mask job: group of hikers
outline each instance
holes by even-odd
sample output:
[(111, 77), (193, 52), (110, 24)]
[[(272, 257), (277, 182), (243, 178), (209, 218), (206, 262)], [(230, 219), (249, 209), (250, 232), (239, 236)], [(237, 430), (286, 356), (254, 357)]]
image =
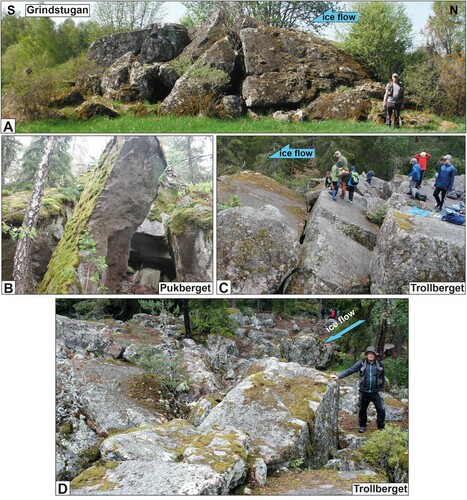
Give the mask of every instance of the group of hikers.
[(326, 309), (323, 307), (320, 312), (321, 314), (322, 319), (337, 319), (340, 315), (340, 311), (332, 307)]
[[(349, 167), (349, 163), (347, 159), (340, 151), (336, 151), (333, 156), (334, 163), (332, 167), (331, 171), (326, 172), (325, 183), (325, 187), (331, 191), (331, 198), (335, 203), (340, 189), (341, 191), (340, 198), (343, 199), (348, 191), (348, 203), (353, 203), (355, 190), (360, 181), (360, 177), (353, 165)], [(456, 174), (456, 170), (452, 163), (452, 156), (448, 154), (442, 156), (437, 163), (436, 174), (433, 195), (436, 201), (435, 211), (442, 212), (447, 193), (452, 191)], [(421, 191), (422, 182), (426, 176), (427, 165), (432, 154), (425, 152), (415, 154), (410, 161), (411, 171), (408, 176), (410, 180), (410, 185), (408, 194), (411, 198), (426, 201), (426, 196)], [(373, 170), (369, 170), (366, 175), (366, 181), (371, 187), (372, 179), (374, 175)]]
[(340, 186), (341, 190), (340, 198), (345, 199), (346, 192), (348, 192), (348, 202), (352, 204), (354, 196), (355, 189), (359, 182), (359, 176), (354, 165), (349, 167), (348, 161), (341, 153), (340, 151), (336, 151), (333, 156), (335, 162), (330, 172), (326, 172), (325, 186), (328, 188), (332, 188), (332, 200), (336, 203), (338, 192)]
[[(456, 174), (456, 170), (452, 163), (452, 158), (449, 154), (441, 157), (438, 162), (436, 169), (435, 188), (433, 192), (433, 196), (436, 201), (436, 205), (435, 209), (438, 213), (442, 211), (447, 193), (452, 191)], [(419, 194), (423, 179), (426, 174), (428, 160), (432, 157), (429, 153), (423, 152), (414, 156), (410, 161), (412, 169), (408, 176), (410, 180), (410, 189), (408, 193), (413, 199), (427, 199), (424, 195)]]

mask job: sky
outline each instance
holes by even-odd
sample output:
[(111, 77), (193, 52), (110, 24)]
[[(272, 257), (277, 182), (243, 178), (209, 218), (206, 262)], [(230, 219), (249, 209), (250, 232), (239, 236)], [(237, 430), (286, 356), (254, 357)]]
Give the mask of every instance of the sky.
[[(425, 25), (429, 15), (430, 15), (432, 2), (413, 1), (411, 2), (404, 2), (408, 16), (411, 18), (413, 26), (413, 32), (415, 36), (414, 40), (416, 45), (420, 44), (424, 40), (420, 35), (421, 30)], [(179, 22), (185, 13), (186, 9), (181, 2), (176, 2), (168, 1), (166, 7), (166, 15), (164, 19), (165, 22)], [(3, 1), (3, 6), (10, 5), (14, 5), (18, 12), (24, 12), (24, 4), (27, 2), (7, 2)], [(331, 39), (335, 39), (335, 31), (334, 27), (329, 27), (323, 34), (325, 38)], [(343, 5), (338, 10), (346, 11), (350, 11), (350, 5), (346, 2), (339, 2)], [(66, 4), (63, 2), (46, 0), (42, 3), (53, 4)], [(76, 4), (83, 3), (94, 3), (86, 1), (72, 0), (70, 3)], [(52, 18), (60, 23), (64, 18)], [(41, 3), (28, 0), (27, 3)]]

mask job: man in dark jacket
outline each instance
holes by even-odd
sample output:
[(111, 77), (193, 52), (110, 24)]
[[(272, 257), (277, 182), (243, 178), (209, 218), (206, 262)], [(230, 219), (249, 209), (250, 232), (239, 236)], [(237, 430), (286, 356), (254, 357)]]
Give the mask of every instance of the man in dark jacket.
[(362, 434), (365, 430), (367, 422), (367, 410), (370, 402), (373, 402), (377, 412), (377, 426), (379, 430), (384, 429), (385, 423), (385, 410), (383, 400), (379, 394), (384, 388), (384, 367), (381, 361), (377, 360), (378, 354), (373, 346), (369, 346), (365, 353), (365, 359), (356, 363), (351, 367), (338, 375), (330, 376), (335, 380), (339, 380), (352, 374), (358, 372), (360, 381), (359, 388), (360, 394), (359, 407), (359, 430)]
[(412, 169), (411, 173), (407, 176), (411, 179), (410, 184), (410, 193), (406, 193), (411, 195), (412, 199), (416, 199), (416, 191), (418, 186), (421, 181), (421, 168), (418, 163), (416, 158), (412, 158), (410, 162)]
[[(446, 193), (452, 190), (455, 178), (456, 172), (455, 168), (451, 163), (451, 158), (450, 154), (443, 157), (444, 164), (441, 164), (435, 183), (435, 189), (433, 195), (437, 202), (436, 209), (437, 211), (441, 211), (446, 197)], [(441, 194), (441, 198), (439, 198), (439, 194)]]

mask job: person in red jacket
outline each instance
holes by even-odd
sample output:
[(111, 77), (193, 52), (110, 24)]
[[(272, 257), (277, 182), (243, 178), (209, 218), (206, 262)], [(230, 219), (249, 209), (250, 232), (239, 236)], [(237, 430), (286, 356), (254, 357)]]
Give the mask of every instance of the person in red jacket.
[(417, 159), (417, 161), (421, 168), (421, 176), (417, 188), (420, 188), (423, 179), (426, 174), (427, 164), (428, 160), (431, 158), (431, 154), (424, 152), (419, 153), (421, 154), (417, 154), (413, 156), (413, 157)]

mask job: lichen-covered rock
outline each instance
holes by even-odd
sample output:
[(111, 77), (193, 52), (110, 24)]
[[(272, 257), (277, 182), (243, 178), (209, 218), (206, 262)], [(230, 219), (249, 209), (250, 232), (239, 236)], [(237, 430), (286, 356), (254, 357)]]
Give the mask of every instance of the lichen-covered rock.
[(110, 118), (115, 118), (119, 116), (119, 114), (116, 110), (111, 107), (98, 102), (92, 101), (86, 101), (81, 105), (75, 109), (75, 115), (77, 120), (89, 120), (99, 116), (104, 116)]
[(247, 472), (246, 460), (248, 455), (250, 440), (247, 435), (237, 429), (231, 429), (221, 432), (211, 431), (201, 432), (185, 421), (175, 420), (167, 424), (108, 437), (101, 445), (101, 453), (106, 461), (101, 471), (91, 468), (73, 480), (72, 489), (75, 494), (100, 494), (105, 491), (115, 494), (169, 495), (226, 494), (245, 479)]
[(305, 237), (301, 250), (300, 263), (297, 270), (292, 276), (286, 287), (287, 293), (368, 293), (370, 284), (369, 271), (372, 251), (376, 244), (379, 227), (367, 220), (365, 205), (360, 202), (361, 198), (355, 193), (354, 202), (350, 210), (346, 200), (332, 201), (328, 192), (324, 190), (314, 205), (307, 224)]
[(239, 118), (243, 114), (244, 108), (244, 102), (242, 98), (238, 96), (234, 95), (227, 95), (222, 98), (219, 107), (219, 115), (223, 118), (227, 118), (234, 119)]
[[(166, 167), (165, 157), (157, 138), (153, 136), (143, 137), (118, 137), (109, 142), (101, 157), (98, 165), (88, 181), (78, 204), (53, 255), (40, 287), (40, 293), (98, 293), (104, 291), (115, 293), (117, 286), (127, 269), (131, 238), (146, 217), (157, 194), (158, 180)], [(96, 257), (107, 264), (105, 269), (96, 270)], [(96, 271), (100, 274), (98, 280), (89, 280)], [(89, 246), (95, 246), (91, 261), (89, 255)]]
[[(193, 65), (178, 79), (169, 95), (161, 104), (160, 113), (165, 114), (175, 113), (180, 114), (197, 114), (214, 113), (217, 102), (226, 92), (231, 83), (231, 78), (236, 68), (238, 54), (229, 38), (225, 37), (215, 43), (199, 57)], [(211, 106), (213, 111), (208, 111)]]
[(245, 207), (231, 208), (220, 212), (217, 219), (218, 251), (218, 279), (224, 280), (231, 280), (232, 293), (249, 293), (253, 294), (270, 293), (275, 293), (289, 274), (295, 269), (298, 263), (299, 237), (295, 229), (291, 227), (287, 218), (281, 213), (279, 209), (270, 205), (266, 205), (259, 208)]
[(97, 74), (86, 74), (78, 77), (75, 83), (75, 87), (83, 96), (87, 96), (89, 94), (93, 94), (98, 95), (102, 94), (101, 80), (101, 76)]
[(148, 37), (144, 40), (137, 58), (143, 63), (163, 62), (171, 60), (178, 56), (184, 48), (190, 41), (187, 30), (184, 26), (176, 24), (166, 24), (162, 26), (155, 26)]
[(264, 26), (241, 29), (240, 34), (245, 62), (246, 78), (243, 83), (242, 94), (248, 107), (273, 107), (297, 105), (310, 102), (321, 92), (333, 90), (339, 85), (352, 85), (355, 81), (367, 78), (365, 70), (354, 60), (328, 42), (305, 32)]
[(94, 41), (87, 52), (87, 58), (105, 67), (109, 67), (122, 56), (130, 51), (135, 55), (139, 53), (144, 41), (151, 34), (152, 28), (142, 29), (124, 32), (116, 33), (102, 37)]
[(409, 293), (409, 282), (465, 282), (465, 227), (447, 223), (439, 219), (428, 217), (420, 217), (412, 216), (394, 209), (389, 209), (381, 229), (371, 262), (371, 292), (376, 294)]
[(79, 91), (75, 89), (71, 89), (64, 92), (54, 97), (51, 101), (51, 106), (54, 107), (61, 108), (69, 106), (75, 106), (79, 105), (84, 102), (84, 98)]
[(123, 85), (128, 83), (130, 70), (131, 67), (136, 58), (133, 52), (127, 52), (114, 62), (102, 75), (101, 84), (103, 94), (106, 99), (115, 99), (116, 93)]
[(84, 355), (92, 355), (97, 357), (118, 358), (123, 354), (124, 347), (119, 345), (113, 340), (111, 330), (103, 323), (80, 321), (57, 315), (56, 318), (56, 340), (73, 353), (80, 353)]
[(227, 36), (229, 32), (226, 23), (226, 18), (225, 13), (218, 11), (213, 18), (207, 22), (197, 30), (191, 42), (182, 52), (180, 57), (189, 60), (196, 60), (213, 45), (219, 40)]
[(331, 344), (323, 344), (321, 340), (313, 335), (308, 335), (302, 334), (295, 338), (286, 338), (281, 340), (281, 344), (283, 355), (283, 357), (289, 361), (298, 363), (302, 365), (320, 369), (324, 369), (330, 364), (333, 351), (333, 348)]
[(174, 263), (177, 281), (186, 282), (206, 282), (212, 280), (213, 232), (212, 201), (210, 197), (206, 200), (197, 199), (188, 196), (179, 203), (167, 221), (169, 247)]
[(338, 386), (330, 381), (320, 372), (311, 368), (302, 367), (295, 363), (282, 363), (272, 357), (259, 363), (255, 373), (249, 376), (229, 392), (223, 400), (212, 410), (198, 428), (203, 431), (233, 427), (251, 435), (251, 454), (264, 460), (270, 470), (278, 469), (284, 466), (289, 466), (292, 461), (302, 459), (305, 464), (318, 467), (326, 463), (332, 450), (336, 449), (338, 432), (337, 426)]
[(372, 107), (372, 103), (370, 99), (361, 93), (352, 89), (339, 92), (335, 92), (321, 95), (307, 107), (306, 112), (309, 120), (316, 120), (337, 119), (359, 121), (366, 120)]

